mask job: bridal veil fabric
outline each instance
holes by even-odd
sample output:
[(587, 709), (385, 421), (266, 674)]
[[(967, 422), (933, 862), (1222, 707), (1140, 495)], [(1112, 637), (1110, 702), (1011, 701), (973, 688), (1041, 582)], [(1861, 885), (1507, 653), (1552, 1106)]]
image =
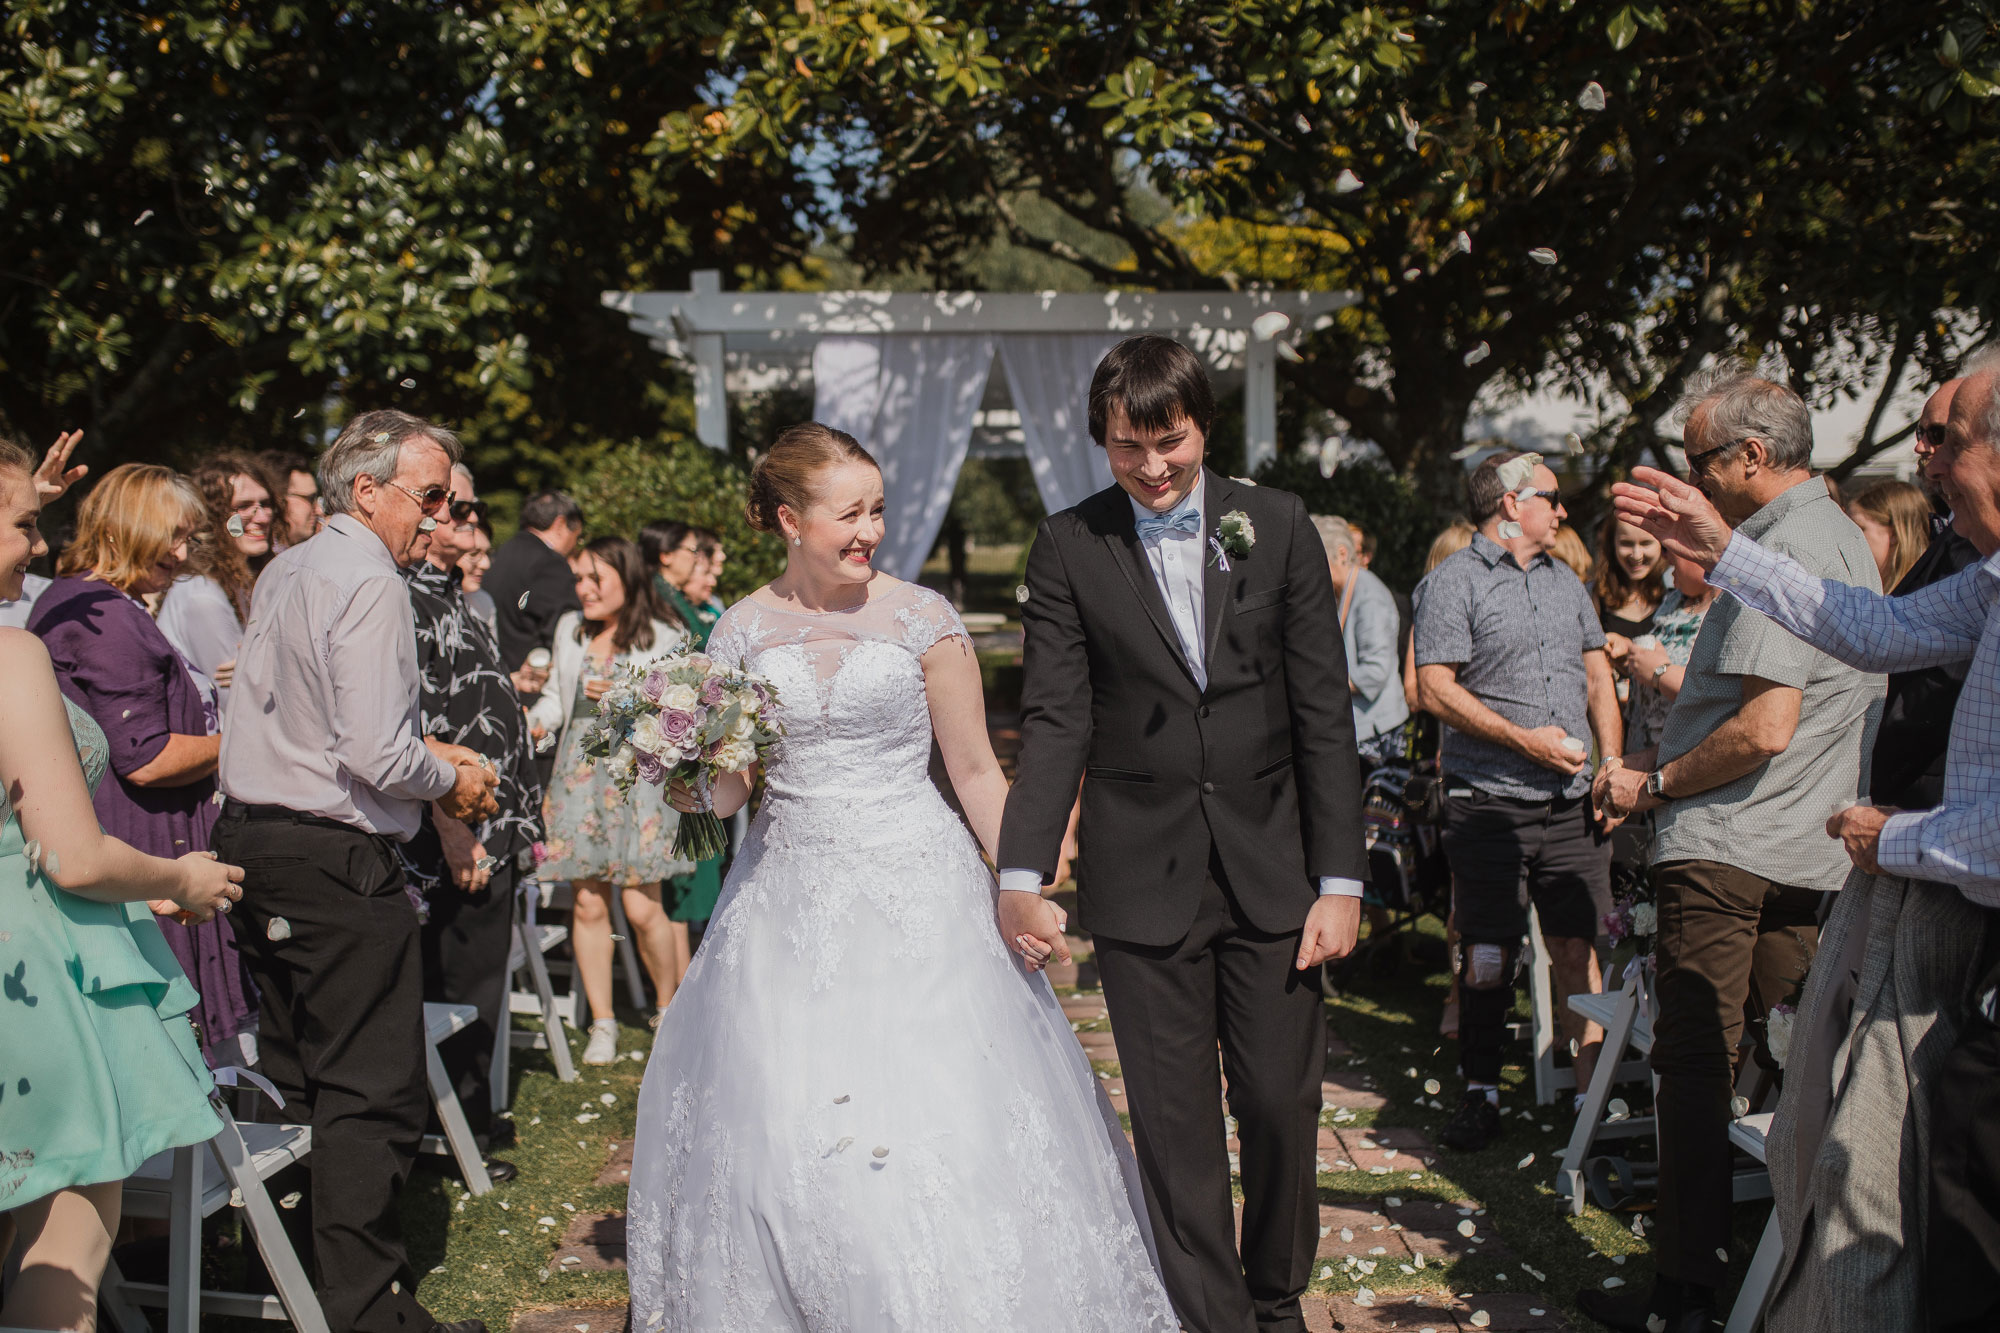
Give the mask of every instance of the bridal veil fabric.
[(966, 632), (946, 601), (914, 585), (897, 585), (858, 610), (822, 615), (793, 614), (750, 598), (725, 613), (709, 641), (714, 658), (768, 675), (779, 692), (786, 735), (768, 761), (766, 796), (726, 885), (707, 938), (660, 1028), (641, 1095), (628, 1227), (634, 1333), (757, 1330), (1174, 1330), (1177, 1326), (1156, 1274), (1135, 1165), (1119, 1125), (1044, 976), (1027, 977), (994, 929), (994, 883), (971, 837), (928, 778), (932, 734), (920, 656), (936, 643)]

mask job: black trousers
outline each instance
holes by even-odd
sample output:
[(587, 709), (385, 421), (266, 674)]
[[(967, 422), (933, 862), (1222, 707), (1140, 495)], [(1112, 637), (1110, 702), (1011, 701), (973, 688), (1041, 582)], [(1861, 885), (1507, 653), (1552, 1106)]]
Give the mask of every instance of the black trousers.
[[(1185, 1328), (1200, 1333), (1304, 1333), (1300, 1297), (1309, 1282), (1319, 1234), (1315, 1155), (1325, 1053), (1320, 969), (1294, 969), (1301, 930), (1274, 936), (1257, 930), (1237, 906), (1218, 864), (1213, 864), (1195, 920), (1184, 939), (1170, 946), (1141, 946), (1097, 936), (1096, 951), (1129, 1103), (1139, 1164), (1167, 1291)], [(1244, 1205), (1241, 1257), (1236, 1242), (1217, 1051), (1238, 1133)]]
[(1732, 1151), (1728, 1138), (1735, 1058), (1749, 1010), (1760, 1065), (1776, 1070), (1765, 1040), (1769, 1011), (1796, 992), (1816, 956), (1821, 893), (1772, 881), (1733, 866), (1709, 860), (1683, 860), (1654, 867), (1658, 917), (1655, 1039), (1649, 1061), (1658, 1080), (1656, 1103), (1660, 1169), (1654, 1250), (1658, 1272), (1699, 1286), (1721, 1286), (1729, 1264), (1718, 1253), (1718, 1238), (1729, 1236), (1733, 1208)]
[(440, 1056), (472, 1130), (479, 1135), (490, 1132), (492, 1113), (492, 1060), (497, 1031), (510, 1021), (504, 1008), (508, 988), (507, 963), (510, 952), (518, 869), (511, 861), (496, 869), (484, 890), (468, 894), (451, 883), (448, 872), (430, 896), (430, 918), (422, 927), (421, 945), (425, 1000), (469, 1004), (479, 1012), (474, 1024), (440, 1045)]
[(285, 1117), (312, 1127), (310, 1220), (315, 1287), (331, 1328), (359, 1333), (425, 1333), (436, 1322), (415, 1299), (416, 1282), (402, 1240), (396, 1202), (412, 1165), (427, 1115), (419, 928), (398, 858), (387, 839), (338, 824), (269, 807), (242, 807), (231, 801), (215, 828), (212, 845), (220, 859), (245, 868), (244, 896), (229, 918), (262, 1000), (259, 1039), (262, 1069), (286, 1098)]
[(1937, 1093), (1932, 1100), (1930, 1199), (1925, 1245), (1926, 1292), (1932, 1329), (1939, 1333), (1968, 1333), (2000, 1327), (2000, 1021), (2000, 912), (1989, 913), (1985, 956), (1967, 1022), (1936, 1080)]

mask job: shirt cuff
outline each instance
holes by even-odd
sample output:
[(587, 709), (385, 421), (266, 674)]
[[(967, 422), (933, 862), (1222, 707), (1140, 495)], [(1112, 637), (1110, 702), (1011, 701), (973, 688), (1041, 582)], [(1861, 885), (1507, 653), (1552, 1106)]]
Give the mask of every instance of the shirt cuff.
[(1361, 881), (1349, 878), (1330, 876), (1321, 876), (1317, 887), (1319, 896), (1342, 896), (1359, 898), (1364, 895), (1364, 886)]
[(1924, 825), (1932, 811), (1900, 812), (1885, 820), (1879, 836), (1876, 860), (1884, 871), (1908, 877), (1924, 877), (1922, 837)]
[(1776, 562), (1772, 554), (1750, 539), (1735, 532), (1706, 580), (1711, 585), (1731, 592), (1765, 583), (1771, 578)]
[(999, 875), (998, 886), (1001, 891), (1010, 891), (1031, 893), (1040, 896), (1042, 887), (1042, 873), (1033, 869), (1015, 868), (1003, 868)]

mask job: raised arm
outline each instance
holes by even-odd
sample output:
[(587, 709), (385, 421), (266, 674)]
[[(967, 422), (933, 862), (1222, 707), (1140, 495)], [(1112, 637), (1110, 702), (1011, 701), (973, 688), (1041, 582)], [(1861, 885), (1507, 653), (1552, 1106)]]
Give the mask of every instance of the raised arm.
[(46, 648), (32, 633), (0, 628), (0, 678), (8, 683), (0, 692), (0, 786), (19, 821), (24, 839), (37, 847), (43, 872), (62, 890), (104, 903), (171, 900), (200, 921), (210, 918), (221, 900), (239, 898), (242, 872), (200, 852), (175, 860), (149, 856), (102, 832), (75, 749), (61, 695)]
[(1838, 661), (1871, 672), (1890, 672), (1944, 665), (1970, 658), (1981, 636), (1994, 597), (1979, 565), (1904, 597), (1891, 597), (1813, 575), (1789, 557), (1768, 550), (1730, 530), (1700, 491), (1660, 471), (1639, 467), (1633, 477), (1644, 485), (1615, 484), (1614, 502), (1622, 519), (1655, 534), (1666, 548), (1709, 569), (1708, 581)]

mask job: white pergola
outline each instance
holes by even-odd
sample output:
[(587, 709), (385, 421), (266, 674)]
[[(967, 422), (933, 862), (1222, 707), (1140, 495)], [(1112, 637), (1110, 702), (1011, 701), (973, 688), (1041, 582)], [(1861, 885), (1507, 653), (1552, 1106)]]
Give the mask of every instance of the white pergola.
[(627, 315), (633, 328), (692, 369), (697, 436), (712, 447), (727, 447), (729, 383), (770, 384), (811, 364), (814, 345), (827, 338), (993, 335), (1087, 335), (1116, 337), (1149, 332), (1175, 336), (1204, 355), (1214, 376), (1226, 384), (1240, 375), (1245, 388), (1244, 427), (1247, 463), (1252, 471), (1276, 450), (1275, 358), (1282, 342), (1325, 325), (1339, 309), (1356, 303), (1354, 293), (1259, 290), (1202, 292), (1006, 293), (958, 291), (723, 292), (718, 270), (694, 271), (688, 292), (605, 292), (604, 304)]

